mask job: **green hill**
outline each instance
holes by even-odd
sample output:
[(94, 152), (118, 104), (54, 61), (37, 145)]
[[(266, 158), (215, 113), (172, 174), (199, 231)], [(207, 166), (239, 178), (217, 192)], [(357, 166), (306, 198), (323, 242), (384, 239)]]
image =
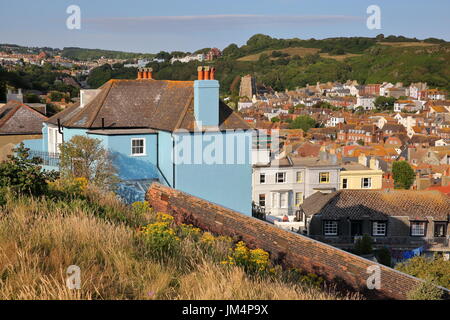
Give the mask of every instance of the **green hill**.
[(155, 56), (151, 54), (134, 53), (118, 51), (107, 50), (95, 49), (91, 49), (72, 47), (67, 47), (62, 49), (61, 55), (64, 57), (76, 60), (80, 60), (84, 61), (89, 60), (95, 60), (103, 57), (109, 59), (125, 59), (148, 58), (152, 58)]
[[(392, 36), (386, 37), (380, 35), (375, 38), (354, 37), (350, 38), (333, 38), (320, 40), (282, 39), (276, 39), (266, 35), (259, 34), (250, 38), (245, 45), (240, 47), (232, 43), (223, 50), (223, 56), (211, 63), (218, 69), (217, 77), (221, 82), (222, 94), (238, 95), (240, 77), (246, 74), (255, 75), (259, 83), (263, 83), (279, 91), (299, 87), (318, 82), (356, 80), (361, 84), (386, 81), (393, 82), (402, 82), (407, 85), (413, 82), (424, 81), (430, 86), (450, 90), (450, 44), (442, 40), (430, 38), (423, 40)], [(151, 63), (156, 79), (189, 80), (195, 79), (197, 66), (205, 63), (194, 62), (169, 64), (170, 54), (165, 53), (166, 61), (162, 63)], [(109, 75), (103, 75), (101, 70), (95, 70), (93, 74), (97, 80), (92, 82), (96, 87), (109, 80)], [(134, 75), (121, 75), (132, 79)]]

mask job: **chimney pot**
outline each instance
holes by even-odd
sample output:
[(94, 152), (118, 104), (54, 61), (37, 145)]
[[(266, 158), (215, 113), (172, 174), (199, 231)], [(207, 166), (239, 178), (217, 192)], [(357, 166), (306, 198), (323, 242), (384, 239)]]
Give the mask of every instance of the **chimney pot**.
[(209, 79), (211, 80), (215, 80), (215, 74), (216, 70), (213, 66), (213, 69), (212, 67), (210, 71), (210, 75)]
[(138, 70), (138, 77), (137, 78), (138, 80), (143, 79), (144, 76), (143, 71), (140, 67)]
[(198, 80), (204, 80), (204, 74), (203, 67), (201, 66), (199, 66), (197, 70), (198, 70)]
[(147, 68), (144, 68), (144, 72), (143, 73), (144, 77), (142, 78), (146, 79), (149, 79), (149, 73)]
[(148, 79), (153, 79), (153, 73), (152, 75), (153, 69), (152, 68), (148, 68)]
[(210, 80), (210, 68), (209, 66), (206, 66), (202, 69), (204, 69), (204, 80)]

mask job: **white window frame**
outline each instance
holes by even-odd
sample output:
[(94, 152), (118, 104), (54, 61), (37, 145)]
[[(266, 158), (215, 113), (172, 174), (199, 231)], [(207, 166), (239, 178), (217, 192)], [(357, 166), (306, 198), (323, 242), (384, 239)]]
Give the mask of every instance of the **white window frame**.
[[(146, 139), (144, 138), (132, 138), (131, 141), (131, 156), (146, 156)], [(143, 147), (142, 145), (143, 151), (143, 153), (135, 153), (133, 152), (133, 148), (138, 148), (138, 146), (134, 147), (133, 144), (134, 141), (143, 141)], [(139, 147), (140, 149), (140, 146)]]
[[(331, 175), (329, 171), (325, 171), (323, 172), (319, 172), (319, 184), (329, 184), (331, 180)], [(321, 180), (322, 175), (327, 175), (328, 178), (327, 181), (323, 181), (322, 183), (322, 178)]]
[(299, 183), (303, 183), (303, 171), (297, 171), (296, 174), (296, 182)]
[(325, 236), (337, 236), (338, 234), (338, 221), (334, 220), (324, 220), (323, 223), (323, 232)]
[(387, 234), (387, 223), (382, 221), (376, 221), (372, 222), (372, 235), (375, 236), (386, 236)]
[(297, 207), (301, 205), (303, 202), (303, 192), (295, 192), (295, 204)]
[[(365, 177), (361, 178), (361, 188), (364, 189), (370, 189), (371, 187), (371, 178), (369, 177)], [(367, 180), (367, 187), (365, 184), (365, 180)]]
[(62, 143), (63, 138), (62, 134), (59, 133), (58, 128), (50, 127), (48, 127), (48, 152), (51, 153), (56, 154), (60, 153), (60, 146)]
[[(258, 199), (258, 205), (262, 207), (266, 207), (267, 201), (267, 199), (266, 194), (259, 194)], [(264, 205), (261, 205), (262, 195), (263, 197)]]
[[(286, 172), (277, 172), (275, 177), (276, 179), (276, 183), (286, 183)], [(279, 180), (279, 177), (280, 173), (281, 174), (283, 178), (282, 180), (284, 181), (280, 182)]]
[(286, 196), (286, 193), (280, 193), (280, 208), (287, 208), (288, 204), (288, 200)]
[[(422, 221), (415, 221), (411, 222), (411, 236), (416, 237), (424, 237), (426, 234), (426, 222)], [(420, 233), (417, 231), (421, 231)]]

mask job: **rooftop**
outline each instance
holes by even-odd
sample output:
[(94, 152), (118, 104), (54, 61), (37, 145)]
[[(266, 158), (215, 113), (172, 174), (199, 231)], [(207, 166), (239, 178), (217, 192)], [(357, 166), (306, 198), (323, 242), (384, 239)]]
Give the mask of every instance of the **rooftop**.
[(45, 116), (21, 102), (12, 100), (0, 108), (0, 135), (21, 135), (28, 134), (33, 135), (38, 134), (42, 134), (42, 123), (48, 119)]
[[(144, 79), (142, 80), (110, 80), (101, 87), (99, 93), (88, 103), (82, 107), (78, 104), (72, 106), (50, 118), (48, 122), (57, 125), (58, 118), (64, 127), (95, 129), (103, 129), (146, 128), (173, 132), (178, 129), (184, 129), (193, 132), (195, 127), (194, 108), (194, 81), (177, 81)], [(219, 101), (219, 130), (236, 129), (250, 129), (250, 125), (224, 103)]]
[(309, 217), (315, 214), (320, 214), (322, 218), (329, 219), (337, 219), (341, 218), (360, 219), (365, 216), (369, 216), (373, 220), (385, 220), (390, 216), (402, 216), (409, 217), (410, 220), (426, 220), (427, 217), (431, 217), (437, 221), (448, 221), (450, 213), (450, 199), (438, 191), (385, 190), (342, 190), (328, 194), (316, 193), (306, 199), (301, 207)]

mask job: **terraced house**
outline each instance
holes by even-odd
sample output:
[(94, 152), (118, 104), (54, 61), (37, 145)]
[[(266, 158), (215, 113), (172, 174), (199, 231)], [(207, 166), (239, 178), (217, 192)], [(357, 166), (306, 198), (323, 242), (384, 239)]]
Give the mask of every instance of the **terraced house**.
[[(119, 192), (128, 202), (142, 200), (150, 183), (156, 181), (212, 202), (246, 214), (251, 214), (251, 143), (252, 131), (248, 124), (219, 99), (219, 82), (213, 78), (215, 70), (207, 67), (199, 67), (197, 81), (179, 81), (153, 80), (151, 69), (140, 70), (136, 80), (110, 80), (97, 90), (81, 90), (80, 102), (51, 117), (44, 124), (40, 152), (46, 155), (46, 166), (54, 168), (58, 164), (54, 162), (59, 152), (59, 145), (77, 135), (100, 139), (113, 158), (113, 162), (122, 181)], [(201, 157), (205, 154), (210, 156), (206, 160)]]
[(298, 221), (298, 210), (304, 200), (316, 192), (333, 192), (339, 189), (339, 172), (341, 168), (337, 163), (337, 159), (335, 155), (331, 155), (321, 151), (319, 157), (292, 157), (288, 156), (279, 160), (266, 164), (258, 164), (253, 167), (253, 200), (256, 205), (264, 209), (268, 219), (281, 222), (276, 224), (282, 227), (287, 227), (290, 229), (301, 229), (304, 225), (302, 221)]
[(450, 236), (449, 222), (450, 212), (450, 199), (445, 195), (436, 191), (379, 190), (342, 190), (332, 193), (326, 194), (318, 192), (305, 200), (300, 209), (303, 219), (307, 221), (307, 233), (312, 238), (344, 248), (352, 248), (356, 237), (368, 234), (373, 238), (375, 246), (387, 246), (391, 248), (415, 248), (422, 247), (426, 250), (450, 252), (449, 240)]

